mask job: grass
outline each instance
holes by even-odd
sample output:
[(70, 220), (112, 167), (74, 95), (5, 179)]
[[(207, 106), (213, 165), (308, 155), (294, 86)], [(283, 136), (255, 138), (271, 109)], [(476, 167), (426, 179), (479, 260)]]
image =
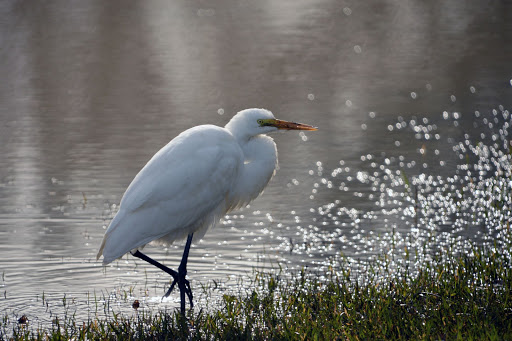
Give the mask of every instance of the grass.
[(318, 340), (421, 339), (449, 340), (462, 339), (497, 340), (512, 339), (512, 265), (509, 257), (497, 252), (494, 247), (475, 247), (469, 253), (456, 256), (441, 253), (426, 262), (416, 271), (402, 270), (383, 277), (382, 261), (371, 266), (365, 275), (363, 283), (347, 270), (340, 273), (319, 274), (303, 271), (287, 278), (275, 274), (257, 273), (252, 288), (238, 295), (224, 295), (221, 304), (212, 311), (190, 311), (186, 318), (173, 311), (152, 313), (142, 310), (130, 317), (113, 314), (104, 320), (76, 321), (72, 315), (65, 320), (54, 319), (51, 329), (34, 330), (25, 324), (17, 324), (12, 331), (5, 330), (11, 324), (7, 315), (0, 323), (0, 338), (10, 334), (13, 339), (30, 340), (92, 339), (113, 340), (143, 339), (164, 340)]

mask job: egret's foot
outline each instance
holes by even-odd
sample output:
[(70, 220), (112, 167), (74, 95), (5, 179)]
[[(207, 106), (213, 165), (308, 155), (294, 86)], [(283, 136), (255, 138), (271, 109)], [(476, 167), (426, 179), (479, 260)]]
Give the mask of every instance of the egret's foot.
[(189, 280), (186, 279), (185, 276), (179, 275), (175, 277), (169, 289), (168, 290), (162, 298), (165, 298), (169, 296), (173, 290), (176, 284), (178, 284), (178, 287), (180, 291), (181, 303), (181, 313), (184, 314), (185, 312), (185, 295), (188, 297), (191, 309), (193, 306), (193, 296)]
[(186, 267), (189, 249), (191, 244), (193, 233), (188, 236), (187, 242), (182, 260), (180, 265), (177, 271), (173, 270), (153, 259), (149, 257), (142, 253), (138, 250), (134, 252), (130, 252), (133, 256), (137, 257), (155, 266), (164, 271), (173, 277), (173, 281), (169, 289), (166, 293), (162, 298), (168, 297), (174, 288), (177, 283), (180, 291), (181, 304), (180, 306), (182, 315), (185, 313), (185, 307), (186, 303), (185, 294), (189, 299), (191, 309), (193, 306), (193, 296), (191, 288), (190, 283), (186, 278), (187, 271)]

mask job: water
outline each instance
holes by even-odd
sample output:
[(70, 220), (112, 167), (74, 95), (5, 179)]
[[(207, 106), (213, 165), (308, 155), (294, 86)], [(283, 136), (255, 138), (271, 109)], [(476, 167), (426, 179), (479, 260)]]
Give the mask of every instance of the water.
[[(200, 292), (200, 284), (219, 283), (218, 293), (235, 288), (241, 276), (251, 277), (252, 268), (271, 269), (280, 264), (288, 272), (307, 266), (320, 270), (342, 254), (359, 260), (407, 246), (412, 249), (429, 240), (431, 250), (461, 238), (483, 242), (499, 233), (500, 224), (463, 224), (449, 208), (432, 226), (414, 215), (413, 188), (405, 189), (404, 177), (415, 182), (421, 204), (433, 199), (429, 194), (457, 190), (443, 185), (453, 180), (463, 187), (472, 181), (452, 178), (462, 172), (468, 151), (454, 151), (452, 147), (469, 140), (474, 148), (482, 140), (487, 146), (508, 141), (507, 111), (512, 107), (512, 6), (507, 2), (484, 3), (467, 1), (353, 3), (349, 1), (311, 1), (251, 2), (135, 2), (68, 1), (45, 3), (2, 2), (0, 26), (1, 49), (0, 124), (0, 310), (14, 316), (26, 315), (34, 323), (44, 323), (70, 312), (84, 319), (104, 313), (91, 302), (108, 300), (115, 309), (130, 310), (120, 297), (138, 298), (154, 308), (176, 307), (176, 297), (160, 302), (169, 280), (161, 272), (127, 256), (105, 268), (94, 259), (104, 232), (127, 185), (150, 157), (161, 147), (185, 128), (204, 123), (224, 125), (236, 111), (250, 107), (264, 107), (273, 111), (277, 117), (316, 125), (319, 132), (274, 134), (280, 157), (280, 169), (263, 195), (249, 207), (230, 216), (202, 241), (194, 243), (188, 267), (194, 289)], [(166, 249), (147, 247), (148, 254), (174, 267), (180, 261), (181, 244)], [(471, 152), (471, 165), (483, 162)], [(438, 185), (423, 177), (422, 173), (433, 176)], [(198, 293), (199, 306), (209, 300)]]

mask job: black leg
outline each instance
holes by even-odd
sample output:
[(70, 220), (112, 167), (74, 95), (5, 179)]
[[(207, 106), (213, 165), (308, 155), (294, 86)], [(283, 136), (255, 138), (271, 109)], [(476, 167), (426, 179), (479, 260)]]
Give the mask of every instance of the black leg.
[(173, 283), (171, 287), (166, 295), (169, 296), (170, 292), (176, 283), (176, 281), (180, 290), (181, 306), (181, 312), (184, 313), (185, 309), (185, 293), (189, 297), (190, 306), (193, 307), (193, 297), (189, 281), (186, 278), (187, 270), (186, 268), (188, 260), (189, 252), (191, 244), (193, 237), (193, 233), (188, 235), (187, 240), (180, 265), (178, 269), (178, 279), (174, 279)]
[(138, 250), (135, 253), (131, 252), (132, 255), (141, 259), (155, 266), (169, 274), (175, 279), (178, 277), (178, 272), (175, 272), (177, 271), (171, 269), (155, 260), (149, 257)]
[(173, 281), (169, 289), (163, 297), (168, 297), (174, 288), (177, 283), (180, 291), (181, 307), (181, 313), (184, 314), (185, 312), (185, 294), (188, 296), (191, 308), (193, 305), (193, 297), (189, 281), (186, 278), (187, 271), (186, 267), (188, 259), (189, 251), (193, 237), (193, 234), (188, 235), (188, 236), (183, 255), (180, 265), (177, 272), (160, 263), (137, 250), (137, 251), (131, 254), (155, 266), (169, 274), (173, 277)]

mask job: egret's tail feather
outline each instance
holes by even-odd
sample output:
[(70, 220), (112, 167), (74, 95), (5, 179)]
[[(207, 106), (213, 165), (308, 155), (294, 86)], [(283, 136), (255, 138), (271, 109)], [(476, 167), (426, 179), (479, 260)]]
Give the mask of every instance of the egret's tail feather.
[(100, 260), (98, 259), (102, 256), (106, 241), (106, 234), (102, 241), (99, 251), (97, 254), (96, 260)]

